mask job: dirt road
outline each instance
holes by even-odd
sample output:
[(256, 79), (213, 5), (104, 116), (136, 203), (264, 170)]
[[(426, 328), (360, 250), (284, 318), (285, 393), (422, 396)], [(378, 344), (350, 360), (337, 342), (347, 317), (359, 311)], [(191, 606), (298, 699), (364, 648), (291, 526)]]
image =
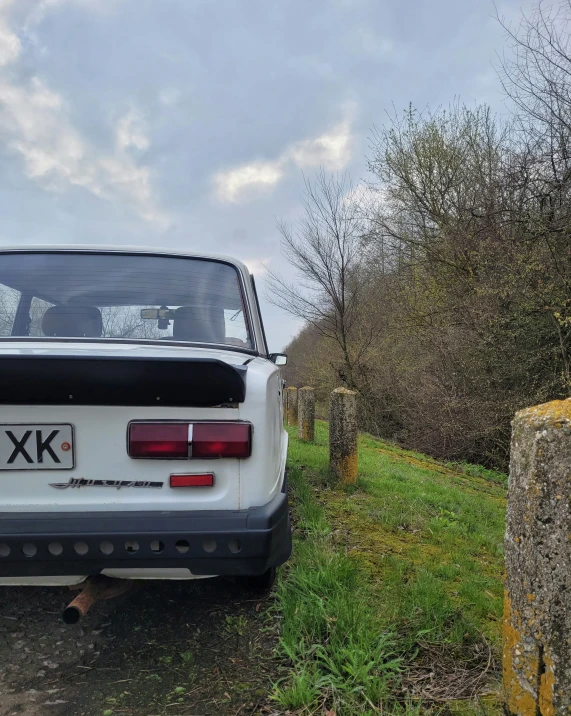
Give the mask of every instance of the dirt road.
[(78, 626), (65, 626), (60, 619), (61, 610), (74, 595), (65, 588), (0, 588), (0, 716), (25, 714), (31, 716), (112, 716), (117, 713), (138, 716), (162, 716), (166, 714), (190, 716), (243, 716), (270, 712), (268, 697), (271, 682), (279, 677), (277, 661), (272, 657), (275, 644), (275, 625), (268, 613), (269, 598), (249, 593), (230, 580), (209, 579), (192, 582), (150, 582), (116, 599), (98, 603)]

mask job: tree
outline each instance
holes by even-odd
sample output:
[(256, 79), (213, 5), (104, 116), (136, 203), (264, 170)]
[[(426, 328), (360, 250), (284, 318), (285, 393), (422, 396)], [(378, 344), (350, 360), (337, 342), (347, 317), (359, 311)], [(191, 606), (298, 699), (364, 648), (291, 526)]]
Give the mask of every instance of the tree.
[(500, 61), (499, 74), (505, 93), (515, 106), (524, 146), (518, 181), (527, 185), (524, 215), (531, 240), (541, 246), (547, 260), (536, 274), (536, 293), (556, 332), (567, 392), (571, 392), (571, 89), (571, 0), (564, 0), (557, 6), (548, 6), (540, 0), (530, 15), (523, 15), (519, 27), (511, 29), (502, 18), (498, 17), (511, 43), (511, 53)]
[(269, 301), (313, 326), (317, 333), (332, 342), (341, 355), (336, 367), (337, 376), (350, 388), (358, 388), (359, 369), (373, 336), (373, 325), (364, 326), (361, 319), (365, 308), (365, 299), (368, 282), (366, 268), (364, 264), (362, 239), (365, 226), (359, 191), (355, 191), (347, 175), (327, 175), (322, 169), (313, 180), (305, 180), (305, 192), (302, 199), (303, 215), (293, 227), (281, 221), (278, 226), (282, 237), (282, 251), (287, 261), (297, 272), (297, 281), (289, 282), (273, 271), (269, 271), (269, 291), (267, 297)]

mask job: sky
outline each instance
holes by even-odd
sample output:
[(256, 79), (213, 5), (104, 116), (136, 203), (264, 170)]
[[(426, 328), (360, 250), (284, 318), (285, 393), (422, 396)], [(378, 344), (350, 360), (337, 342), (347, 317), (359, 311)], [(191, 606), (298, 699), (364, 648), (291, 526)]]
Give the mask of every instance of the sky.
[(418, 107), (445, 105), (457, 98), (466, 103), (486, 102), (499, 112), (507, 111), (493, 65), (507, 43), (494, 9), (511, 24), (532, 6), (528, 0), (417, 0), (0, 0), (0, 244), (19, 245), (43, 243), (73, 244), (141, 245), (229, 255), (245, 261), (257, 278), (270, 350), (281, 351), (302, 324), (269, 303), (264, 277), (266, 267), (290, 276), (281, 253), (277, 220), (294, 222), (299, 215), (303, 178), (320, 170), (349, 173), (354, 183), (367, 179), (367, 155), (371, 129), (386, 122), (387, 113), (404, 110), (410, 103)]

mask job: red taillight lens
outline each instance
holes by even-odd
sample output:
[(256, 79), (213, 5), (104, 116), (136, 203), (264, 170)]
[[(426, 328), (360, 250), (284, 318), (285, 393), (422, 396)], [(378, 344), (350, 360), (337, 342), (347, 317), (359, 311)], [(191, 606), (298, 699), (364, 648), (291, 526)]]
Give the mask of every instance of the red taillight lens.
[(249, 423), (145, 423), (133, 422), (129, 425), (128, 453), (131, 458), (179, 459), (190, 458), (248, 458), (251, 454), (251, 436), (252, 428)]
[(162, 458), (166, 459), (189, 458), (189, 424), (179, 423), (132, 423), (129, 429), (128, 452), (130, 457), (137, 458)]
[(188, 474), (170, 475), (170, 488), (185, 487), (209, 487), (214, 485), (214, 475), (211, 473), (207, 473), (203, 474)]
[(251, 425), (246, 423), (195, 423), (193, 427), (192, 442), (192, 458), (219, 458), (223, 457), (246, 458), (251, 455)]

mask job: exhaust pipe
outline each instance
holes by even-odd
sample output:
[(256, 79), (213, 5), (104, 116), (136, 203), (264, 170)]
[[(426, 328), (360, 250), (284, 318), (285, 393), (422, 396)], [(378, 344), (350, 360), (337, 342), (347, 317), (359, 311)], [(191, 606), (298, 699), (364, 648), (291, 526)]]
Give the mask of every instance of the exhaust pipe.
[(103, 599), (109, 599), (124, 593), (130, 589), (134, 584), (133, 580), (114, 579), (103, 575), (99, 575), (88, 579), (86, 585), (81, 591), (62, 612), (62, 619), (65, 624), (72, 625), (78, 623), (96, 601)]

